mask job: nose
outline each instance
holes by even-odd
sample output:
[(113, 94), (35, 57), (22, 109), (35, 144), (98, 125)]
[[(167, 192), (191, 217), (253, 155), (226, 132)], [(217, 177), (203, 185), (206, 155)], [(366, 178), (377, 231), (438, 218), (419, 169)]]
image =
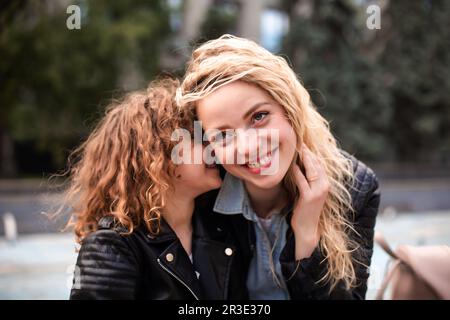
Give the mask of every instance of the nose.
[(253, 129), (243, 130), (245, 129), (237, 129), (236, 132), (236, 144), (235, 148), (237, 156), (237, 164), (244, 164), (250, 161), (255, 161), (258, 159), (259, 139), (257, 130)]

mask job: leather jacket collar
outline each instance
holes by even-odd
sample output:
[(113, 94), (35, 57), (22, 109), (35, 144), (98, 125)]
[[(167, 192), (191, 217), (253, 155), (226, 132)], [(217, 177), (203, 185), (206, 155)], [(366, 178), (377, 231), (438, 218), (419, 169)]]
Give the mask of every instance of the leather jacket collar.
[[(161, 218), (160, 233), (155, 236), (150, 234), (146, 228), (140, 228), (140, 232), (145, 231), (148, 245), (157, 250), (158, 257), (157, 261), (161, 268), (163, 269), (189, 290), (196, 299), (200, 299), (204, 297), (216, 297), (219, 299), (227, 299), (228, 280), (235, 249), (231, 244), (226, 244), (221, 230), (206, 222), (199, 211), (193, 214), (193, 233), (192, 248), (193, 264), (180, 241), (173, 230), (164, 219)], [(197, 279), (197, 272), (199, 276)]]

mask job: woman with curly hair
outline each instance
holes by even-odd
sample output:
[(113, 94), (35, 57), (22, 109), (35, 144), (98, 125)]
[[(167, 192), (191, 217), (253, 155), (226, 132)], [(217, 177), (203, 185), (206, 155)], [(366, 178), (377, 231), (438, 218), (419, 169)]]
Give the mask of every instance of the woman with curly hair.
[[(365, 299), (373, 243), (374, 226), (380, 198), (377, 179), (372, 170), (352, 156), (339, 148), (326, 120), (316, 110), (307, 91), (284, 59), (269, 52), (252, 41), (228, 35), (201, 44), (193, 53), (180, 88), (177, 92), (177, 102), (184, 110), (193, 111), (207, 133), (216, 155), (227, 172), (219, 193), (213, 192), (205, 202), (205, 210), (215, 211), (217, 216), (240, 217), (239, 250), (245, 253), (247, 272), (245, 280), (250, 299)], [(251, 131), (256, 133), (253, 143), (246, 142)], [(269, 130), (277, 132), (277, 138), (273, 139), (268, 134)], [(244, 159), (240, 164), (235, 159), (240, 157)], [(264, 174), (265, 170), (271, 170), (272, 174)], [(229, 155), (235, 160), (230, 162)]]
[(181, 128), (192, 131), (192, 119), (188, 112), (181, 112), (174, 104), (174, 95), (179, 82), (170, 78), (149, 84), (147, 91), (131, 93), (122, 100), (109, 106), (103, 118), (89, 137), (71, 156), (77, 159), (70, 172), (70, 187), (67, 194), (67, 200), (73, 211), (71, 222), (80, 246), (70, 299), (214, 299), (241, 298), (243, 293), (237, 289), (233, 268), (240, 259), (235, 259), (233, 237), (226, 238), (227, 233), (214, 230), (208, 216), (195, 212), (194, 200), (199, 194), (220, 187), (221, 179), (217, 168), (203, 164), (174, 164), (171, 159), (171, 152), (176, 142), (171, 137), (174, 131)]

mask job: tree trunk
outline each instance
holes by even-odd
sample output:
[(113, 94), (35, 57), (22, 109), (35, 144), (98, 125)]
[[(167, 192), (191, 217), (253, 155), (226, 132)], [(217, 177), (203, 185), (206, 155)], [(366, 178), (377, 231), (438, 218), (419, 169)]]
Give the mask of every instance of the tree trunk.
[(17, 169), (15, 161), (14, 152), (14, 145), (13, 141), (9, 135), (9, 134), (0, 128), (0, 177), (9, 178), (17, 176)]

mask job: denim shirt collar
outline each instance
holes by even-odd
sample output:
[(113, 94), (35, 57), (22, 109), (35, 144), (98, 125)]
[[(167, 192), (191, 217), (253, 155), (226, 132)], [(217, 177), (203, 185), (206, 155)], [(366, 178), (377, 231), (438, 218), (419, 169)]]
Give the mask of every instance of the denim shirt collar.
[(247, 219), (251, 221), (256, 221), (257, 218), (253, 211), (254, 210), (249, 210), (250, 204), (247, 192), (245, 189), (243, 182), (239, 179), (228, 173), (226, 173), (225, 177), (220, 190), (216, 199), (214, 207), (214, 211), (219, 213), (226, 214), (242, 214)]
[[(223, 214), (242, 214), (248, 220), (255, 222), (258, 220), (256, 213), (252, 209), (248, 194), (241, 179), (238, 178), (226, 172), (221, 188), (217, 196), (214, 206), (214, 211)], [(290, 202), (286, 207), (280, 211), (282, 217), (293, 209), (293, 206)]]

